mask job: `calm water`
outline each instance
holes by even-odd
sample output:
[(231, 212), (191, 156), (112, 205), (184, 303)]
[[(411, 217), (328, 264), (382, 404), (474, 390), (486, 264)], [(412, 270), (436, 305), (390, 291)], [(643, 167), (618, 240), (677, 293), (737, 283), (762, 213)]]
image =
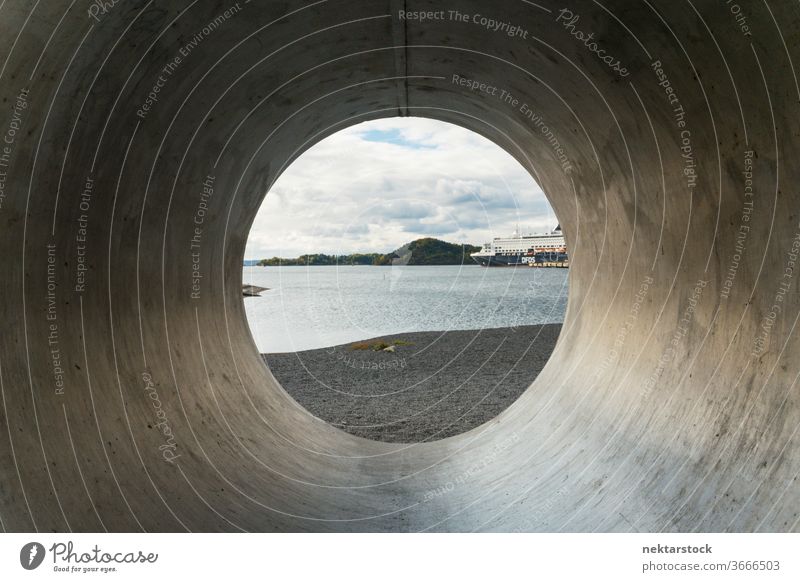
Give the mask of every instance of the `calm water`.
[(562, 322), (566, 306), (568, 269), (492, 268), (468, 266), (427, 267), (399, 266), (386, 267), (356, 266), (326, 267), (244, 267), (244, 283), (271, 288), (259, 298), (244, 298), (252, 333), (261, 353), (276, 353), (315, 349), (384, 335), (408, 332), (490, 328)]

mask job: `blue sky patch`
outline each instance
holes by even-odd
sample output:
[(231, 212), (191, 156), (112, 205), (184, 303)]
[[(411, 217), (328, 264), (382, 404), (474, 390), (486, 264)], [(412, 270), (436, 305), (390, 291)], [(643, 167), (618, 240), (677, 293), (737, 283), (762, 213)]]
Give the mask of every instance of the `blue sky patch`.
[(363, 140), (371, 142), (388, 143), (399, 146), (417, 150), (426, 149), (437, 149), (435, 145), (428, 145), (420, 141), (408, 140), (399, 129), (379, 130), (377, 128), (360, 133), (360, 136)]

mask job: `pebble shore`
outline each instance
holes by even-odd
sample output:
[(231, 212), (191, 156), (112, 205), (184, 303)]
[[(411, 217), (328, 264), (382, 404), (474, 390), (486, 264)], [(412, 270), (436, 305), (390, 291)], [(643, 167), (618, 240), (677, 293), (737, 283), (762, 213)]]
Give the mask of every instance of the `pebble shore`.
[(439, 332), (421, 332), (384, 336), (358, 343), (373, 345), (380, 342), (394, 346), (393, 350), (381, 351), (354, 349), (352, 344), (295, 353), (263, 355), (275, 376), (291, 396), (314, 415), (354, 435), (385, 442), (406, 443), (440, 439), (467, 431), (490, 420), (511, 405), (533, 381), (549, 359), (561, 329), (560, 323), (510, 328)]

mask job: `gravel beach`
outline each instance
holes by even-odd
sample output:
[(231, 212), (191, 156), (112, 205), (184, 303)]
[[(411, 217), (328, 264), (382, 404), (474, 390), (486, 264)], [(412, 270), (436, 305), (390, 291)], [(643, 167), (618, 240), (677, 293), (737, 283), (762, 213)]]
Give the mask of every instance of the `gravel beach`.
[(263, 355), (274, 375), (293, 398), (314, 415), (354, 435), (381, 441), (406, 443), (440, 439), (464, 432), (494, 418), (516, 400), (540, 372), (552, 352), (561, 329), (560, 323), (512, 328), (398, 334), (357, 342), (372, 346), (379, 342), (393, 346), (388, 352), (354, 348), (354, 344), (294, 353)]

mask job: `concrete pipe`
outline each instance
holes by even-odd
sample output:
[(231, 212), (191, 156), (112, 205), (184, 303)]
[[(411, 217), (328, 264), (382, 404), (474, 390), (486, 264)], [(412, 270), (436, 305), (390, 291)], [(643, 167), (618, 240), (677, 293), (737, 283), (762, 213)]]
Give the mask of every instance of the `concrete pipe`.
[[(0, 520), (7, 531), (797, 531), (800, 506), (798, 435), (800, 193), (798, 189), (800, 13), (796, 4), (580, 2), (461, 0), (451, 9), (423, 0), (90, 2), (63, 3), (10, 0), (0, 6), (3, 109), (0, 194), (2, 312), (0, 446)], [(254, 347), (243, 309), (241, 268), (248, 228), (268, 188), (293, 159), (326, 135), (358, 122), (388, 116), (422, 116), (459, 124), (493, 140), (528, 168), (552, 201), (573, 252), (568, 311), (559, 344), (546, 368), (520, 399), (496, 419), (468, 433), (434, 442), (403, 445), (364, 441), (339, 431), (301, 409), (273, 378)]]

